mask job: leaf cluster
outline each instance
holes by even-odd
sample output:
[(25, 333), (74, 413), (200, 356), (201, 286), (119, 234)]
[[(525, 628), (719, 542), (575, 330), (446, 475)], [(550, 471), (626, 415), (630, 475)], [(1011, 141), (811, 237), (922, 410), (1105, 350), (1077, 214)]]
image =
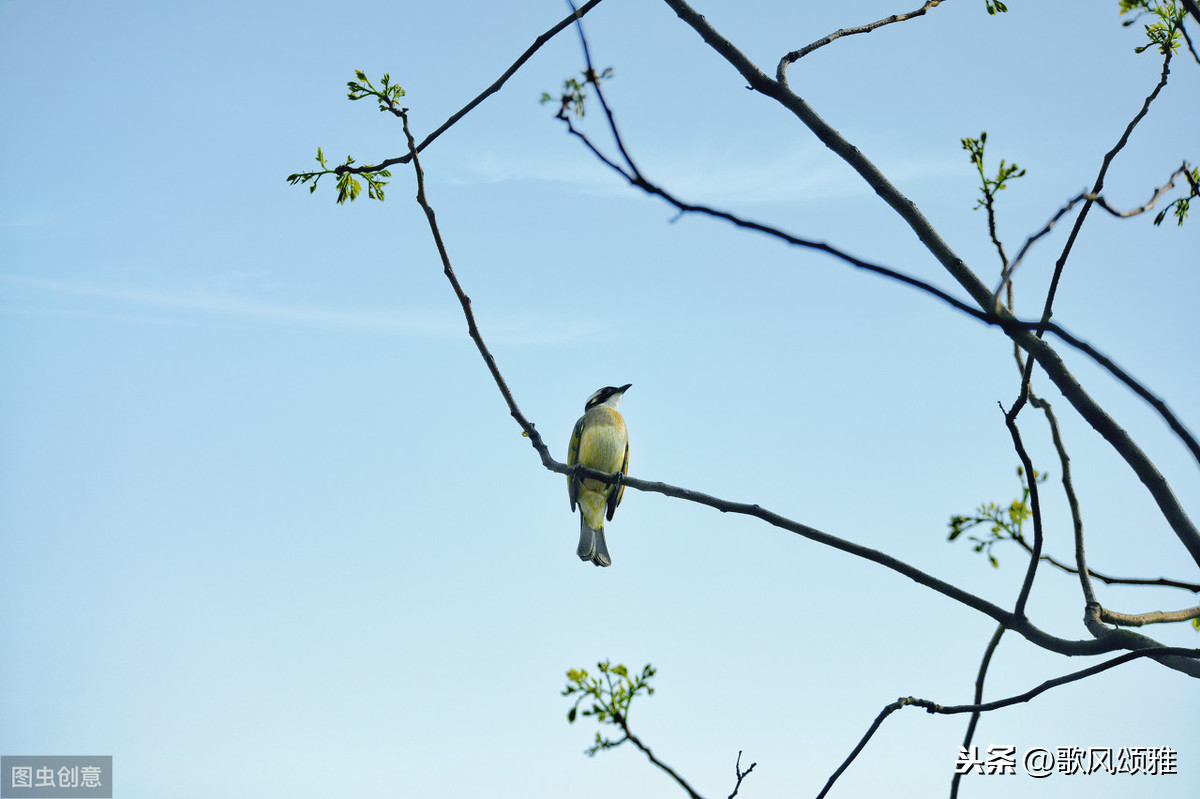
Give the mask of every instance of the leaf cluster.
[[(640, 674), (632, 675), (624, 664), (612, 665), (610, 661), (606, 660), (597, 664), (598, 675), (592, 676), (586, 669), (572, 669), (567, 672), (567, 685), (561, 694), (567, 697), (574, 696), (575, 700), (567, 715), (568, 722), (573, 724), (578, 717), (592, 716), (601, 724), (612, 724), (623, 729), (634, 697), (643, 692), (648, 696), (653, 694), (655, 689), (648, 683), (657, 671), (647, 663)], [(605, 738), (598, 730), (593, 744), (585, 753), (592, 757), (599, 751), (616, 747), (628, 740), (627, 734), (616, 740)]]
[(1015, 163), (1007, 164), (1005, 160), (1001, 160), (995, 177), (988, 177), (984, 170), (984, 153), (988, 134), (984, 130), (978, 139), (970, 137), (961, 139), (962, 148), (968, 151), (972, 163), (976, 168), (980, 176), (982, 197), (977, 203), (974, 209), (985, 208), (990, 208), (997, 192), (1006, 188), (1008, 181), (1025, 176), (1025, 170), (1021, 168)]
[(321, 167), (321, 171), (316, 171), (290, 174), (286, 180), (292, 185), (302, 185), (309, 184), (310, 193), (315, 192), (320, 179), (326, 175), (335, 175), (337, 179), (337, 203), (342, 204), (348, 199), (352, 202), (357, 199), (362, 189), (362, 185), (355, 175), (361, 176), (368, 186), (368, 198), (381, 201), (385, 199), (384, 187), (391, 175), (389, 170), (368, 168), (357, 172), (350, 171), (355, 162), (354, 158), (348, 155), (343, 165), (330, 169), (320, 146), (315, 159)]
[(1160, 225), (1169, 212), (1175, 218), (1178, 226), (1182, 226), (1189, 210), (1190, 200), (1200, 196), (1200, 167), (1188, 171), (1184, 171), (1183, 174), (1189, 184), (1190, 190), (1188, 196), (1177, 198), (1162, 209), (1154, 218), (1154, 225)]
[(1000, 0), (986, 0), (987, 13), (990, 15), (994, 15), (998, 13), (1004, 13), (1008, 11), (1006, 4)]
[(390, 84), (390, 74), (386, 73), (382, 76), (380, 88), (376, 88), (367, 76), (363, 70), (355, 70), (357, 81), (347, 81), (348, 95), (348, 100), (355, 101), (369, 97), (375, 97), (378, 102), (380, 111), (391, 111), (395, 113), (397, 109), (397, 100), (407, 94), (399, 84)]
[(1175, 0), (1120, 0), (1120, 14), (1135, 13), (1134, 17), (1121, 24), (1129, 27), (1144, 15), (1149, 14), (1156, 18), (1151, 24), (1143, 25), (1149, 42), (1134, 49), (1137, 54), (1156, 46), (1162, 55), (1166, 55), (1169, 48), (1172, 53), (1177, 52), (1179, 47), (1180, 31), (1187, 11)]
[[(950, 518), (948, 541), (954, 541), (967, 532), (983, 525), (988, 525), (988, 535), (982, 538), (975, 535), (967, 535), (968, 540), (974, 542), (973, 551), (984, 552), (993, 568), (999, 568), (998, 560), (991, 551), (996, 543), (1006, 540), (1024, 540), (1023, 523), (1032, 516), (1029, 501), (1030, 491), (1023, 467), (1018, 466), (1016, 471), (1022, 487), (1022, 495), (1006, 506), (990, 503), (981, 504), (971, 515), (955, 515)], [(1035, 481), (1039, 483), (1045, 482), (1047, 475), (1035, 471), (1033, 475)]]
[[(563, 117), (573, 111), (580, 119), (585, 115), (586, 87), (589, 83), (597, 83), (601, 80), (611, 79), (613, 72), (612, 67), (608, 67), (598, 74), (593, 70), (585, 70), (581, 72), (582, 80), (574, 77), (568, 78), (563, 82), (563, 88), (558, 101), (560, 105), (557, 116)], [(542, 105), (552, 102), (556, 99), (548, 92), (543, 92), (538, 100)]]
[[(362, 192), (362, 184), (358, 177), (367, 183), (368, 198), (381, 201), (385, 199), (385, 187), (391, 174), (387, 168), (355, 167), (355, 159), (348, 155), (344, 163), (334, 168), (330, 168), (319, 146), (316, 158), (321, 170), (291, 174), (286, 178), (290, 185), (308, 185), (310, 193), (314, 193), (321, 178), (327, 175), (336, 175), (337, 203), (344, 204), (346, 200), (355, 201)], [(362, 70), (355, 70), (357, 80), (347, 82), (348, 98), (353, 101), (375, 96), (381, 111), (390, 111), (396, 115), (404, 110), (398, 108), (397, 101), (406, 94), (400, 85), (392, 84), (388, 73), (383, 74), (379, 88), (375, 86)]]

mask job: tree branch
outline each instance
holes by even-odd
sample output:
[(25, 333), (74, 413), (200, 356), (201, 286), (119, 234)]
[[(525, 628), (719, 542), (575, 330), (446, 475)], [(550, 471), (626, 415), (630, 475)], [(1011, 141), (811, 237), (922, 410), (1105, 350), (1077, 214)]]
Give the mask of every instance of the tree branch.
[(1026, 367), (1020, 395), (1014, 405), (1005, 415), (1005, 421), (1017, 453), (1028, 477), (1027, 481), (1034, 527), (1034, 538), (1033, 553), (1014, 608), (1014, 614), (1019, 618), (1026, 618), (1025, 609), (1040, 559), (1043, 542), (1043, 535), (1041, 511), (1036, 474), (1031, 459), (1024, 447), (1016, 422), (1016, 418), (1026, 401), (1029, 394), (1028, 376), (1032, 366), (1031, 361)]
[(623, 731), (627, 739), (646, 755), (649, 761), (672, 778), (689, 795), (690, 799), (703, 799), (677, 772), (657, 758), (647, 746), (635, 735), (631, 732), (624, 716), (618, 712), (613, 715)]
[(1027, 238), (1018, 254), (1002, 273), (1000, 281), (993, 294), (998, 298), (1005, 286), (1011, 283), (1011, 278), (1033, 244), (1049, 233), (1057, 222), (1077, 204), (1086, 200), (1092, 200), (1105, 211), (1118, 218), (1129, 218), (1149, 211), (1165, 193), (1174, 187), (1175, 181), (1182, 175), (1190, 181), (1189, 169), (1190, 164), (1186, 160), (1170, 177), (1167, 183), (1156, 189), (1150, 200), (1142, 206), (1128, 211), (1117, 210), (1101, 195), (1091, 194), (1085, 191), (1081, 192), (1060, 208), (1041, 230)]
[[(1170, 63), (1173, 51), (1170, 46), (1164, 47), (1165, 54), (1160, 79), (1153, 90), (1145, 99), (1141, 108), (1129, 123), (1116, 144), (1104, 157), (1091, 191), (1075, 220), (1063, 250), (1056, 264), (1047, 293), (1042, 318), (1048, 321), (1052, 314), (1052, 306), (1063, 271), (1075, 240), (1090, 209), (1103, 188), (1105, 175), (1114, 158), (1126, 145), (1135, 127), (1147, 114), (1152, 103), (1167, 83), (1170, 72)], [(1037, 336), (1041, 338), (1040, 331)]]
[[(990, 663), (1005, 630), (1005, 626), (999, 625), (993, 635), (986, 648), (979, 667), (975, 684), (974, 703), (978, 704), (982, 702), (982, 698), (985, 679)], [(982, 712), (977, 710), (972, 713), (964, 736), (963, 747), (969, 747)], [(956, 799), (962, 774), (956, 771), (952, 779), (950, 799)]]
[(394, 165), (408, 163), (413, 157), (413, 150), (420, 152), (488, 97), (498, 91), (511, 76), (545, 44), (556, 35), (597, 6), (602, 0), (590, 0), (577, 10), (572, 7), (572, 13), (536, 38), (531, 46), (509, 66), (501, 76), (463, 107), (452, 115), (440, 126), (407, 153), (399, 157), (389, 158), (378, 163), (358, 166), (340, 166), (334, 170), (335, 174), (374, 172)]
[(947, 715), (984, 712), (1027, 702), (1050, 689), (1089, 677), (1141, 657), (1200, 659), (1200, 649), (1191, 649), (1176, 647), (1158, 647), (1124, 654), (1094, 666), (1046, 681), (1021, 694), (985, 703), (977, 702), (967, 705), (943, 706), (928, 700), (911, 697), (902, 697), (884, 707), (851, 753), (832, 775), (816, 799), (822, 799), (841, 775), (862, 750), (887, 717), (897, 710), (907, 706), (923, 707), (928, 713)]
[(1139, 614), (1125, 614), (1100, 608), (1100, 619), (1108, 623), (1123, 626), (1140, 626), (1156, 623), (1169, 623), (1185, 621), (1200, 618), (1200, 606), (1171, 612), (1156, 611)]
[(815, 50), (843, 37), (865, 33), (869, 33), (883, 26), (903, 21), (924, 15), (929, 9), (940, 4), (943, 0), (927, 0), (922, 7), (914, 11), (903, 14), (893, 15), (877, 21), (853, 28), (840, 29), (808, 45), (785, 55), (780, 61), (776, 71), (776, 80), (780, 83), (786, 85), (786, 68)]
[(757, 762), (751, 764), (747, 770), (743, 772), (740, 768), (740, 758), (743, 752), (739, 749), (737, 760), (735, 764), (735, 769), (736, 783), (732, 792), (728, 795), (727, 799), (734, 799), (738, 793), (743, 779), (751, 773), (757, 765)]

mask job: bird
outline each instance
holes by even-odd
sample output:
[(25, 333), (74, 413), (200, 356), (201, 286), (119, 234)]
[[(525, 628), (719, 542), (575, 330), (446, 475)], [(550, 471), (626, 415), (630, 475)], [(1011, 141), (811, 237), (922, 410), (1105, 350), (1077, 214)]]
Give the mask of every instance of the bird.
[[(618, 408), (624, 394), (632, 384), (617, 387), (606, 386), (593, 393), (586, 401), (584, 414), (575, 424), (570, 441), (567, 462), (569, 467), (577, 465), (624, 477), (628, 470), (629, 446), (626, 426)], [(579, 478), (573, 473), (568, 476), (568, 490), (572, 512), (578, 504), (580, 512), (580, 535), (577, 554), (582, 561), (589, 561), (599, 567), (611, 566), (611, 559), (605, 544), (604, 519), (610, 521), (623, 496), (624, 486), (620, 481), (611, 484), (592, 478)]]

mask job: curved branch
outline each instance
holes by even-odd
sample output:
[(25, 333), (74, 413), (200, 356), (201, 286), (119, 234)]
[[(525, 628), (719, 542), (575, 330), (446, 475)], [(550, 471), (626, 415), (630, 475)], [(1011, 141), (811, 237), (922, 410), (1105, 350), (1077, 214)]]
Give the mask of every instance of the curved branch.
[(625, 718), (621, 713), (617, 712), (613, 716), (623, 731), (627, 739), (646, 755), (650, 762), (672, 778), (678, 785), (686, 791), (690, 799), (704, 799), (682, 777), (669, 766), (658, 759), (646, 745), (635, 735), (630, 731)]
[(924, 15), (931, 8), (940, 4), (944, 0), (928, 0), (922, 7), (914, 11), (903, 14), (895, 15), (870, 23), (852, 28), (841, 29), (797, 50), (790, 52), (781, 59), (776, 71), (776, 80), (786, 85), (786, 68), (815, 50), (836, 40), (847, 36), (871, 32), (883, 26), (903, 21)]
[(1092, 189), (1075, 221), (1059, 258), (1056, 263), (1047, 294), (1042, 315), (1043, 319), (1048, 321), (1052, 314), (1052, 306), (1064, 268), (1076, 238), (1091, 207), (1102, 190), (1106, 174), (1114, 158), (1126, 145), (1134, 129), (1148, 112), (1152, 103), (1167, 83), (1170, 72), (1170, 63), (1173, 51), (1169, 46), (1164, 48), (1165, 54), (1160, 79), (1152, 91), (1145, 99), (1141, 108), (1129, 123), (1116, 144), (1104, 157)]
[[(579, 466), (570, 466), (551, 460), (546, 466), (552, 472), (613, 483), (619, 479), (624, 486), (637, 490), (653, 492), (711, 507), (724, 513), (735, 513), (751, 516), (820, 544), (875, 563), (907, 577), (915, 582), (984, 614), (1043, 649), (1070, 656), (1104, 654), (1122, 649), (1139, 650), (1163, 647), (1158, 641), (1124, 630), (1106, 630), (1098, 638), (1077, 640), (1060, 638), (1043, 631), (1025, 617), (1021, 617), (958, 587), (931, 575), (893, 556), (830, 534), (788, 518), (755, 504), (729, 501), (700, 492), (663, 483), (648, 481), (626, 475), (622, 477)], [(1195, 677), (1200, 677), (1200, 664), (1172, 662), (1164, 664)]]
[[(577, 10), (572, 7), (572, 13), (535, 39), (532, 45), (505, 70), (498, 79), (451, 116), (440, 126), (414, 147), (416, 152), (422, 151), (431, 143), (489, 96), (497, 92), (512, 75), (538, 50), (552, 38), (598, 5), (601, 0), (590, 0)], [(397, 157), (386, 159), (378, 163), (358, 166), (341, 166), (334, 170), (335, 174), (374, 172), (394, 165), (408, 163), (413, 157), (412, 147), (409, 152)]]
[(884, 707), (851, 753), (832, 775), (817, 798), (824, 797), (835, 782), (862, 750), (887, 717), (897, 710), (907, 706), (922, 707), (929, 713), (946, 715), (984, 712), (1027, 702), (1050, 689), (1089, 677), (1141, 657), (1170, 658), (1180, 657), (1194, 661), (1200, 659), (1200, 649), (1191, 649), (1176, 647), (1162, 647), (1154, 649), (1128, 653), (1088, 668), (1046, 681), (1024, 693), (991, 702), (952, 706), (943, 706), (928, 700), (912, 697), (902, 697)]
[(1113, 216), (1120, 218), (1129, 218), (1149, 211), (1165, 193), (1174, 187), (1176, 181), (1181, 175), (1187, 177), (1190, 183), (1189, 164), (1186, 160), (1169, 178), (1166, 184), (1156, 189), (1150, 200), (1140, 207), (1127, 211), (1116, 210), (1103, 196), (1081, 192), (1059, 209), (1039, 232), (1028, 237), (1018, 254), (1002, 273), (1000, 281), (993, 293), (998, 297), (1006, 285), (1011, 282), (1011, 278), (1033, 244), (1050, 232), (1057, 222), (1077, 204), (1086, 200), (1093, 200), (1100, 207)]
[[(981, 703), (985, 678), (993, 655), (1005, 630), (1005, 626), (1000, 625), (993, 634), (984, 652), (977, 675), (973, 700), (975, 704)], [(965, 748), (970, 746), (976, 728), (982, 712), (977, 710), (972, 713), (964, 737), (962, 746)], [(962, 773), (956, 770), (952, 780), (950, 795), (950, 799), (956, 799)]]

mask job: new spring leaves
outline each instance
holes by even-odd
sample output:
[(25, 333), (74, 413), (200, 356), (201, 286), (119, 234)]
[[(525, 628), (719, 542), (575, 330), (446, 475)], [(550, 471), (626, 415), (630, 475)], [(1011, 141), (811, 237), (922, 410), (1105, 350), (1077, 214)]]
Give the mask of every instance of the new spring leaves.
[[(367, 182), (369, 199), (385, 200), (384, 187), (392, 174), (385, 168), (377, 169), (370, 166), (354, 168), (354, 157), (348, 155), (343, 165), (330, 169), (321, 148), (318, 147), (316, 160), (321, 167), (320, 171), (290, 174), (286, 180), (292, 185), (309, 184), (309, 192), (314, 193), (321, 177), (330, 174), (337, 176), (337, 203), (342, 204), (348, 199), (353, 202), (361, 193), (362, 185), (354, 176), (359, 175)], [(349, 100), (354, 101), (369, 97), (377, 98), (380, 111), (389, 111), (397, 115), (400, 111), (398, 100), (406, 94), (399, 84), (391, 84), (390, 75), (385, 72), (378, 89), (362, 70), (355, 70), (357, 80), (347, 82)]]
[[(585, 669), (572, 669), (567, 672), (568, 685), (562, 692), (563, 696), (576, 696), (575, 702), (567, 714), (568, 722), (573, 723), (578, 715), (595, 716), (598, 722), (619, 726), (625, 734), (618, 740), (607, 739), (597, 731), (594, 744), (585, 752), (592, 757), (600, 750), (614, 748), (630, 738), (625, 724), (632, 700), (639, 693), (653, 694), (655, 689), (647, 683), (657, 671), (648, 663), (639, 675), (630, 676), (627, 667), (621, 664), (613, 665), (607, 660), (596, 664), (600, 675), (593, 677)], [(580, 711), (580, 707), (590, 699), (591, 704)]]

